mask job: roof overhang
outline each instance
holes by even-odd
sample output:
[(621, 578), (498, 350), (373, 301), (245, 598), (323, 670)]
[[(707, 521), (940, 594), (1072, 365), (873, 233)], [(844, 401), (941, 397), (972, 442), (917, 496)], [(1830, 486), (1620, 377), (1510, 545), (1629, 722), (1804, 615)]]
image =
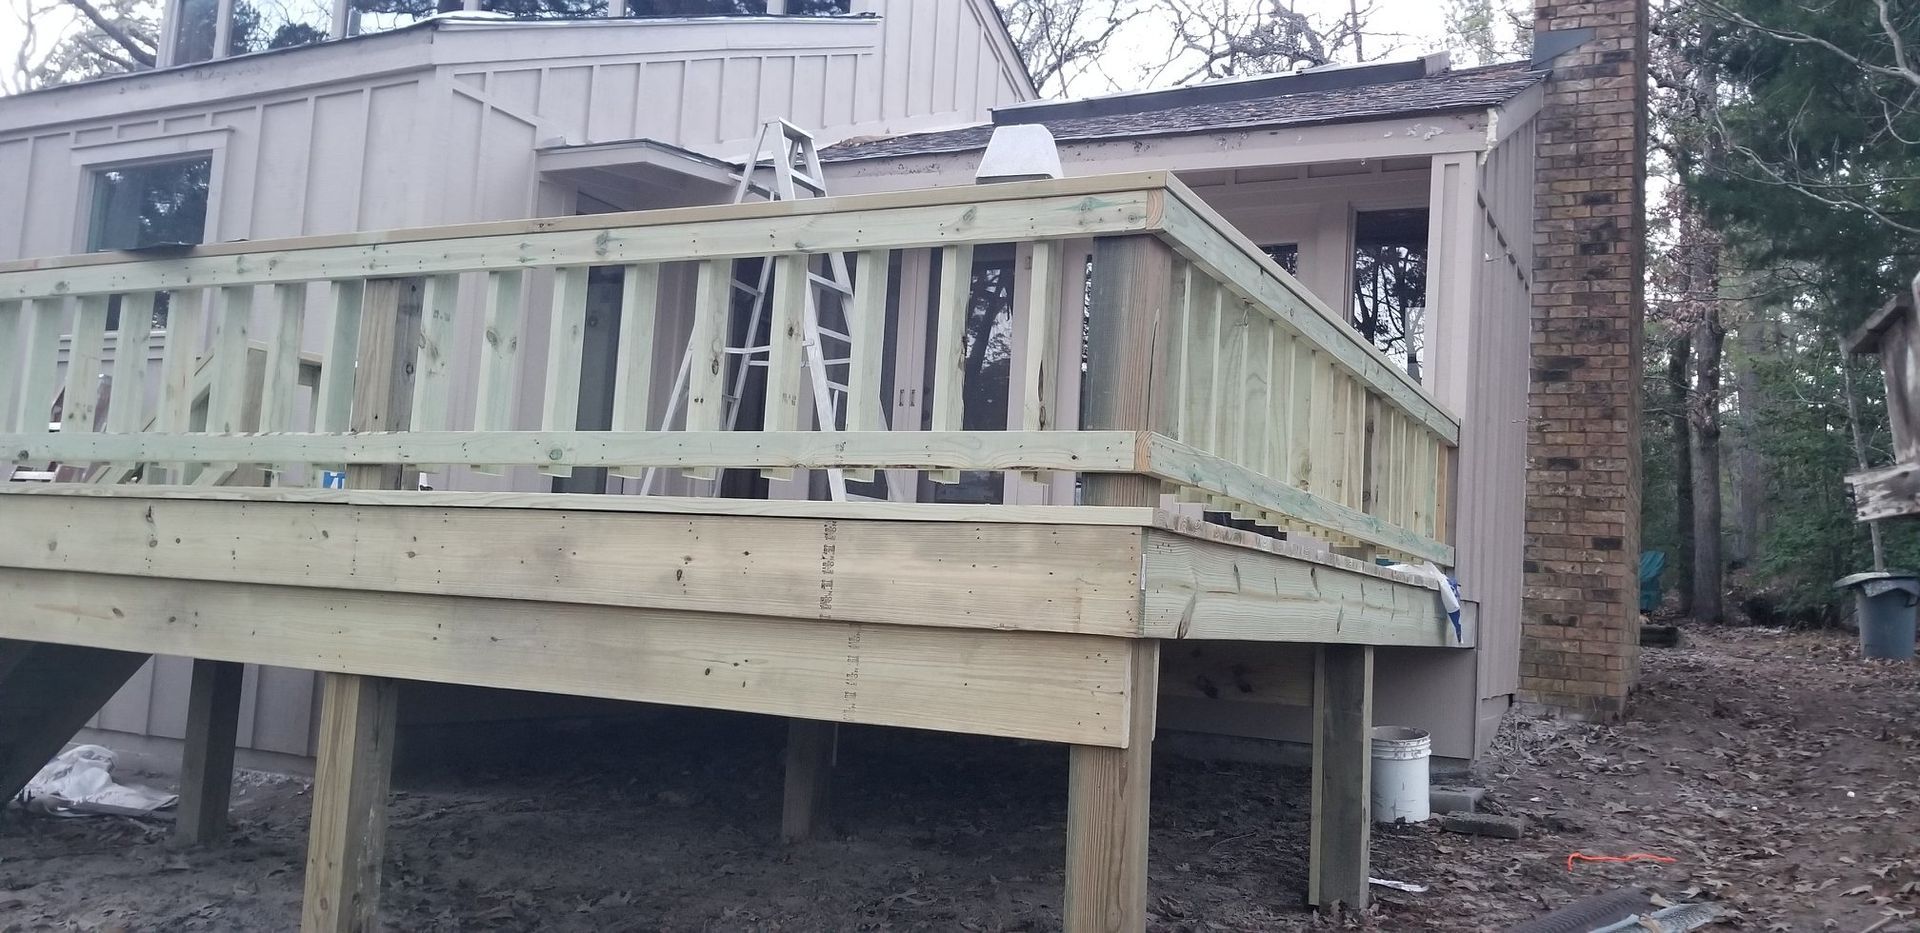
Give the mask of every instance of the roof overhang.
[[(1058, 149), (1067, 176), (1139, 171), (1193, 171), (1357, 161), (1483, 151), (1497, 142), (1496, 107), (1463, 112), (1420, 115), (1368, 121), (1200, 131), (1157, 136), (1061, 141)], [(969, 182), (983, 150), (971, 149), (916, 155), (827, 161), (825, 169), (835, 191), (848, 192)]]
[(711, 204), (726, 200), (738, 178), (738, 167), (731, 163), (653, 139), (635, 139), (583, 145), (548, 145), (536, 150), (536, 169), (542, 176), (567, 181), (589, 195), (620, 208), (631, 210)]

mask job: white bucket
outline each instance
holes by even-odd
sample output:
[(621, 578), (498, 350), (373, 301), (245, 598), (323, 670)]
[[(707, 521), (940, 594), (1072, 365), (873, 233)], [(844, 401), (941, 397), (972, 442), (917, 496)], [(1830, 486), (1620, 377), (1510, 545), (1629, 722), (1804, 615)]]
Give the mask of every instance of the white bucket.
[(1419, 729), (1396, 726), (1381, 726), (1373, 729), (1371, 735), (1372, 778), (1371, 783), (1371, 810), (1375, 822), (1388, 823), (1397, 821), (1422, 822), (1431, 818), (1429, 767), (1431, 744), (1429, 733)]

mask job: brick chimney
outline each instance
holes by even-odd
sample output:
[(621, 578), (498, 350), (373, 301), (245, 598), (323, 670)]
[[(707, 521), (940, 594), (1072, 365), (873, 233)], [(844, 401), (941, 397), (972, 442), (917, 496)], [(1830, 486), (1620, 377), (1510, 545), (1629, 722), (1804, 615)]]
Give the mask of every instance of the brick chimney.
[(1524, 612), (1520, 701), (1524, 708), (1577, 718), (1607, 720), (1621, 715), (1638, 668), (1638, 575), (1641, 493), (1639, 374), (1644, 299), (1647, 9), (1645, 0), (1537, 0), (1535, 26), (1535, 63), (1552, 69), (1541, 114), (1536, 189), (1536, 260), (1529, 412)]

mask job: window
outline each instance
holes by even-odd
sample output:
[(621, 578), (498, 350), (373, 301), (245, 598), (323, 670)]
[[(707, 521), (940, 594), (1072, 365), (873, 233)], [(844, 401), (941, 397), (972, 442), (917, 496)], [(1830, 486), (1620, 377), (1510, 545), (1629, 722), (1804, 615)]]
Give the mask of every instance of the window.
[(1420, 380), (1424, 350), (1424, 322), (1428, 241), (1428, 211), (1424, 209), (1358, 212), (1355, 225), (1353, 294), (1349, 322), (1356, 330), (1414, 378)]
[(156, 246), (197, 244), (204, 240), (212, 156), (202, 155), (189, 158), (96, 170), (93, 174), (87, 250), (92, 251), (134, 249)]
[(1286, 243), (1267, 245), (1260, 247), (1265, 254), (1292, 275), (1298, 275), (1299, 269), (1299, 248), (1297, 243)]

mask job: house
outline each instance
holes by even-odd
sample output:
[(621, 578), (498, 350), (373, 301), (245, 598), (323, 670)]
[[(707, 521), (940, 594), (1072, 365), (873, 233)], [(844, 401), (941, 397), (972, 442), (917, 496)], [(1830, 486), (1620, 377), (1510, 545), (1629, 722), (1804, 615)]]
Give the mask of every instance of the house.
[[(6, 485), (0, 546), (0, 694), (65, 697), (1, 725), (57, 746), (75, 726), (186, 741), (188, 833), (219, 834), (225, 735), (259, 751), (317, 759), (310, 925), (351, 926), (328, 905), (373, 904), (363, 871), (380, 816), (344, 802), (383, 789), (400, 680), (732, 709), (791, 717), (787, 832), (804, 834), (825, 779), (822, 736), (838, 721), (1021, 737), (1071, 746), (1068, 926), (1138, 928), (1144, 897), (1145, 780), (1155, 740), (1218, 755), (1315, 751), (1313, 903), (1366, 900), (1366, 729), (1377, 720), (1429, 729), (1438, 755), (1471, 760), (1515, 700), (1589, 716), (1616, 712), (1631, 677), (1632, 500), (1642, 27), (1633, 3), (1546, 4), (1535, 62), (1457, 70), (1441, 57), (1079, 101), (1039, 102), (989, 4), (856, 0), (807, 13), (527, 22), (440, 17), (398, 29), (0, 99), (0, 206), (1, 449), (57, 481)], [(812, 129), (829, 198), (732, 205), (733, 177), (784, 117)], [(994, 128), (1040, 125), (1058, 142), (1062, 179), (975, 185)], [(1450, 620), (1427, 562), (1458, 577), (1467, 606)], [(9, 780), (41, 749), (17, 740), (0, 763)], [(218, 32), (171, 50), (231, 48)]]

